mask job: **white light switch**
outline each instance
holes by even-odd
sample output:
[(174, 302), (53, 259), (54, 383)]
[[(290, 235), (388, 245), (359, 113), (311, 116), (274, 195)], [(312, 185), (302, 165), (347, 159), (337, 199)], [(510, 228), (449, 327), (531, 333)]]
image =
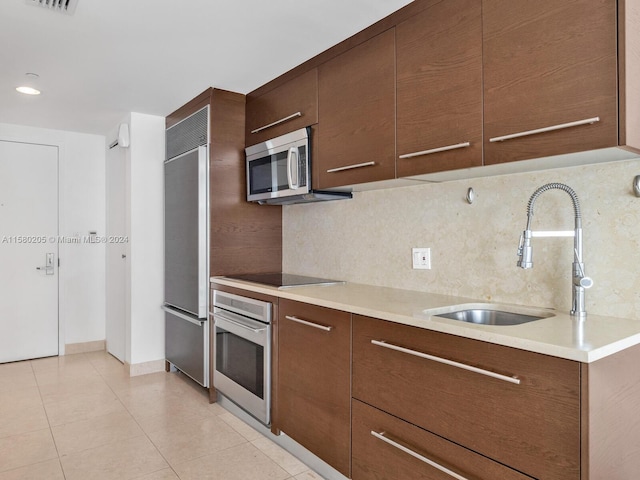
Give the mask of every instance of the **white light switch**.
[(412, 255), (413, 269), (431, 269), (430, 252), (430, 248), (412, 248)]

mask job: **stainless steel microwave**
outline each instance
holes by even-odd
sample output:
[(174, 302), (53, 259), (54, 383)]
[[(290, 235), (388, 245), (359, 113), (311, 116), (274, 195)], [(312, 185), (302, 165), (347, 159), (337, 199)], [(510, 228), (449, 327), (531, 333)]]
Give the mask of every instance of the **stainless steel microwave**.
[(351, 198), (351, 193), (343, 192), (327, 192), (313, 191), (311, 187), (311, 158), (310, 137), (311, 129), (307, 127), (246, 148), (247, 200), (266, 204), (283, 204), (303, 203), (338, 199), (343, 198)]

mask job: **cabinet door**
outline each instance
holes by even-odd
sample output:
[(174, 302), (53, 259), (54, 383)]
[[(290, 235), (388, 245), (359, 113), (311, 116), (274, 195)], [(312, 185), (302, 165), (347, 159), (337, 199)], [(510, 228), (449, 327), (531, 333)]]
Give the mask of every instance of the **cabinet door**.
[(253, 145), (301, 128), (317, 123), (318, 119), (317, 90), (317, 70), (314, 68), (264, 94), (257, 96), (248, 95), (246, 106), (246, 131), (245, 136), (246, 146)]
[(318, 175), (319, 189), (395, 178), (395, 29), (390, 29), (338, 56), (321, 65), (318, 72), (319, 101), (319, 116), (316, 163), (314, 170)]
[[(617, 89), (617, 57), (616, 2), (612, 0), (603, 1), (583, 0), (542, 0), (534, 2), (523, 0), (483, 0), (484, 123), (484, 161), (486, 165), (614, 146), (618, 144)], [(500, 141), (499, 138), (512, 134), (526, 135)], [(599, 121), (589, 123), (597, 117)]]
[(580, 475), (580, 364), (576, 362), (465, 338), (363, 317), (353, 316), (353, 397), (526, 474), (548, 480), (578, 480)]
[(350, 347), (351, 317), (348, 313), (281, 299), (279, 303), (278, 348), (279, 358), (277, 391), (278, 428), (346, 476), (350, 476), (350, 446), (351, 440), (350, 417)]
[(352, 407), (353, 444), (352, 480), (450, 480), (457, 478), (480, 480), (526, 480), (531, 478), (449, 441), (385, 413), (364, 403), (354, 400)]
[(482, 165), (482, 35), (481, 0), (449, 0), (445, 2), (432, 2), (431, 6), (416, 16), (396, 26), (397, 73), (397, 176), (401, 177)]

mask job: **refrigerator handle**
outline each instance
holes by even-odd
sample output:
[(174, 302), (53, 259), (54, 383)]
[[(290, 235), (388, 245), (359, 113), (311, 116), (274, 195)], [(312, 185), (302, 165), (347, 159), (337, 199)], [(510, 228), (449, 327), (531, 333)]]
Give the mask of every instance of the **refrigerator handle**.
[(209, 180), (208, 176), (209, 168), (209, 163), (208, 146), (204, 145), (198, 147), (198, 236), (198, 286), (199, 290), (198, 295), (198, 317), (202, 318), (207, 316), (208, 308), (208, 289), (209, 285), (208, 272), (208, 228), (209, 224), (208, 220), (209, 204)]
[(171, 308), (165, 305), (160, 307), (166, 312), (172, 315), (187, 321), (193, 324), (198, 326), (202, 326), (202, 324), (207, 320), (201, 320), (193, 318), (185, 314)]

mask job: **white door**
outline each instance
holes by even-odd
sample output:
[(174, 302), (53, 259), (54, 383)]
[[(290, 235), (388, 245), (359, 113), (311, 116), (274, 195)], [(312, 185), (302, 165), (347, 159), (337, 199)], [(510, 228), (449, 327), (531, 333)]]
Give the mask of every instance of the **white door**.
[[(127, 248), (128, 242), (111, 242), (106, 245), (106, 343), (108, 352), (123, 362), (126, 360), (126, 321), (128, 281), (127, 268)], [(127, 228), (126, 151), (119, 147), (113, 147), (106, 154), (107, 198), (107, 236), (123, 238), (127, 236)]]
[(0, 363), (55, 355), (59, 354), (58, 292), (58, 147), (5, 141), (0, 141), (0, 295), (2, 307), (0, 314)]

